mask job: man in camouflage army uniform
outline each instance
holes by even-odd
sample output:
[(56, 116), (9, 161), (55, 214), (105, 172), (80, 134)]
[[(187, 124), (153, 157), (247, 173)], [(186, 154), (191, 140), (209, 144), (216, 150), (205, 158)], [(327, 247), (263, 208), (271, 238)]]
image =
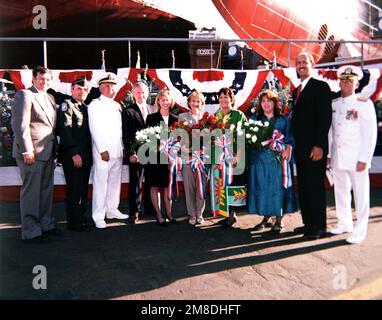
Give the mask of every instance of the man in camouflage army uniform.
[(78, 231), (89, 231), (91, 226), (86, 217), (88, 187), (90, 172), (92, 164), (92, 150), (91, 137), (89, 128), (87, 107), (84, 102), (88, 95), (88, 86), (86, 78), (82, 77), (75, 80), (71, 85), (71, 91), (72, 97), (64, 101), (61, 105), (58, 111), (58, 134), (60, 137), (60, 143), (58, 151), (58, 159), (62, 164), (67, 185), (66, 189), (67, 213), (67, 226), (69, 230)]

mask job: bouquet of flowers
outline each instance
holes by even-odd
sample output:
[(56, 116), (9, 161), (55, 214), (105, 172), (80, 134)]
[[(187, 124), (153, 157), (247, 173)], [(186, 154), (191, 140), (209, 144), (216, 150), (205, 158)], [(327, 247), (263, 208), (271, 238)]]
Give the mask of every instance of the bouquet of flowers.
[(157, 145), (157, 142), (160, 140), (161, 136), (160, 136), (163, 129), (161, 126), (157, 126), (153, 127), (149, 127), (136, 132), (135, 139), (133, 146), (134, 150), (136, 150), (141, 146), (144, 144), (149, 143), (147, 144)]
[[(211, 115), (207, 112), (205, 112), (200, 119), (198, 123), (191, 126), (187, 120), (179, 121), (175, 122), (170, 128), (171, 132), (175, 132), (178, 134), (182, 134), (182, 136), (178, 136), (178, 141), (180, 141), (183, 146), (186, 145), (189, 149), (190, 155), (191, 153), (192, 146), (192, 142), (195, 141), (194, 139), (201, 141), (200, 138), (204, 137), (210, 133), (213, 129), (222, 127), (221, 123), (218, 126), (218, 121), (214, 115)], [(182, 130), (187, 133), (185, 137), (182, 133)]]
[(189, 125), (189, 123), (187, 120), (179, 121), (176, 122), (170, 127), (172, 131), (178, 129), (182, 129), (186, 130), (189, 134), (193, 129), (201, 129), (199, 130), (207, 129), (211, 131), (216, 128), (224, 128), (224, 126), (223, 122), (218, 120), (218, 119), (215, 115), (211, 115), (207, 112), (205, 112), (200, 120), (198, 124), (194, 124), (191, 128)]
[(5, 93), (0, 92), (0, 165), (10, 165), (14, 164), (14, 160), (12, 157), (13, 132), (11, 128), (11, 103), (12, 99)]
[(211, 131), (214, 129), (221, 129), (223, 133), (224, 134), (226, 130), (228, 130), (235, 131), (236, 125), (234, 124), (229, 124), (230, 116), (229, 114), (225, 115), (210, 115), (206, 120), (206, 125)]
[(246, 143), (250, 148), (254, 148), (259, 149), (263, 148), (264, 146), (262, 142), (267, 140), (272, 136), (273, 129), (269, 122), (263, 122), (250, 119), (241, 126), (243, 127), (239, 129), (245, 129), (245, 137)]
[(173, 123), (170, 127), (170, 130), (173, 131), (177, 130), (178, 129), (187, 131), (188, 134), (191, 134), (192, 130), (193, 129), (199, 129), (199, 127), (193, 126), (192, 128), (190, 127), (189, 126), (189, 122), (186, 120), (182, 120), (184, 121), (177, 121)]

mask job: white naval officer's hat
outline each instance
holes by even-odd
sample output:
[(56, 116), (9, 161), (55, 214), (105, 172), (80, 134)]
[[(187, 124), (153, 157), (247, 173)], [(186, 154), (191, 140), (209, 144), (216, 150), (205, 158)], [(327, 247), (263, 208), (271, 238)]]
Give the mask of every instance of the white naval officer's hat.
[(353, 79), (359, 80), (363, 78), (363, 74), (362, 70), (358, 67), (350, 65), (346, 65), (341, 67), (337, 70), (337, 75), (338, 79), (343, 80), (350, 79), (354, 80)]
[(116, 75), (112, 73), (108, 73), (107, 75), (101, 77), (98, 81), (98, 85), (100, 85), (104, 83), (110, 83), (117, 84), (117, 79)]

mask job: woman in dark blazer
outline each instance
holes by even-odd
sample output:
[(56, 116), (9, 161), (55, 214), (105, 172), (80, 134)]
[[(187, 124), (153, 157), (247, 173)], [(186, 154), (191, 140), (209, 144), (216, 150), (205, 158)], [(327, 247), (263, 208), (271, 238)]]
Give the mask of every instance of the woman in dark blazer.
[[(173, 218), (171, 211), (171, 201), (168, 197), (167, 194), (169, 183), (169, 169), (168, 164), (160, 164), (159, 152), (156, 160), (158, 160), (157, 164), (149, 164), (147, 167), (148, 171), (145, 179), (148, 179), (151, 186), (150, 193), (152, 203), (155, 211), (157, 222), (161, 225), (165, 224), (166, 220), (161, 213), (161, 205), (160, 197), (163, 197), (166, 216), (172, 224), (177, 221)], [(159, 111), (155, 113), (148, 115), (146, 122), (147, 127), (159, 126), (161, 124), (166, 126), (170, 126), (177, 121), (176, 117), (170, 113), (171, 110), (174, 105), (174, 100), (169, 90), (162, 90), (158, 92), (155, 103), (158, 107)]]

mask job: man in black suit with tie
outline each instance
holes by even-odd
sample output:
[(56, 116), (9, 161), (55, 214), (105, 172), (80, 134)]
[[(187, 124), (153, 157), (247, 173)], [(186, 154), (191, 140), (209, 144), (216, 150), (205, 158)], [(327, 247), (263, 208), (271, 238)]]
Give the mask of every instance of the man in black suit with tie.
[(332, 119), (331, 96), (330, 88), (326, 82), (312, 78), (312, 70), (314, 66), (314, 59), (310, 53), (302, 52), (296, 58), (296, 70), (301, 80), (301, 85), (293, 91), (293, 98), (294, 104), (292, 116), (292, 128), (295, 139), (295, 154), (297, 170), (299, 201), (304, 227), (297, 228), (296, 232), (303, 232), (307, 239), (317, 239), (326, 235), (326, 204), (325, 183), (326, 164), (328, 149), (328, 134)]
[(137, 223), (139, 215), (143, 212), (142, 203), (142, 198), (144, 198), (144, 206), (145, 213), (153, 212), (150, 197), (148, 182), (145, 180), (144, 189), (143, 191), (144, 166), (140, 164), (135, 150), (133, 146), (136, 132), (146, 128), (146, 121), (147, 115), (156, 111), (153, 107), (147, 104), (147, 99), (149, 94), (149, 90), (147, 86), (144, 82), (140, 81), (133, 85), (132, 91), (135, 103), (124, 109), (122, 113), (122, 122), (123, 140), (127, 162), (129, 165), (129, 191), (128, 198), (130, 213), (130, 223)]
[(92, 163), (92, 144), (89, 126), (87, 107), (84, 103), (88, 95), (89, 86), (85, 77), (81, 77), (72, 82), (71, 87), (72, 97), (63, 101), (58, 111), (57, 126), (60, 143), (58, 151), (58, 159), (62, 164), (66, 182), (67, 222), (68, 229), (74, 231), (90, 231), (90, 223), (86, 217), (88, 188), (89, 179)]

